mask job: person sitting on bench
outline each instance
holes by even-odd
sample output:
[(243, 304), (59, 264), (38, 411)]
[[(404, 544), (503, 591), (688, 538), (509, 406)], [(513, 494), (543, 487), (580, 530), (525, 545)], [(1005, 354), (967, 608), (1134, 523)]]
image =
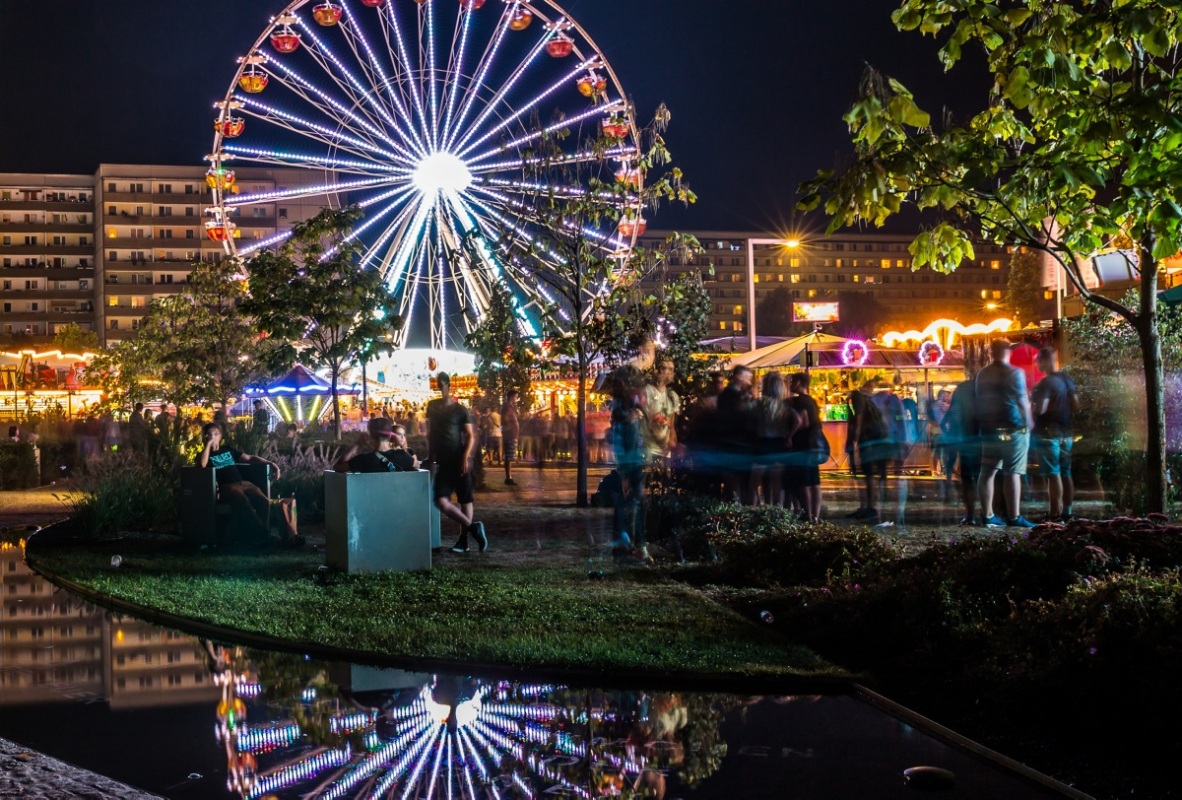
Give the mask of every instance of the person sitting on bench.
[(369, 420), (367, 428), (374, 450), (369, 452), (358, 453), (361, 444), (355, 444), (334, 465), (334, 471), (365, 473), (393, 471), (416, 471), (420, 463), (413, 450), (407, 448), (406, 433), (405, 428), (384, 417), (376, 417)]
[[(270, 499), (259, 487), (244, 478), (235, 464), (256, 464), (265, 465), (274, 470), (274, 478), (279, 479), (280, 470), (277, 464), (259, 456), (246, 454), (232, 448), (223, 446), (223, 431), (219, 423), (206, 423), (201, 430), (204, 448), (197, 460), (198, 467), (214, 469), (220, 499), (228, 501), (242, 520), (247, 520), (259, 541), (265, 541), (270, 535), (268, 526)], [(291, 517), (287, 512), (281, 514), (284, 524), (284, 542), (294, 546), (302, 545), (304, 541), (290, 521)], [(287, 498), (279, 503), (294, 502), (293, 498)]]

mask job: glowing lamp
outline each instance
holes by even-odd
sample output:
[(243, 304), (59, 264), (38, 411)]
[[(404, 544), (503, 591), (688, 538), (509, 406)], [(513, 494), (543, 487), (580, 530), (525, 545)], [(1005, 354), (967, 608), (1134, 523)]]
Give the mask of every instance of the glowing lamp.
[(522, 31), (528, 28), (533, 20), (533, 15), (528, 9), (518, 6), (508, 23), (508, 29), (515, 31)]
[(478, 10), (485, 4), (486, 0), (459, 0), (461, 7), (468, 10)]
[(261, 93), (266, 87), (269, 81), (269, 77), (264, 73), (252, 71), (243, 74), (239, 79), (238, 84), (245, 92), (254, 94)]
[(593, 72), (581, 78), (577, 81), (578, 90), (584, 97), (593, 98), (600, 96), (605, 92), (607, 84), (606, 79)]
[(235, 138), (241, 135), (245, 126), (245, 122), (243, 118), (235, 117), (229, 117), (224, 119), (215, 119), (214, 124), (215, 130), (220, 132), (223, 137), (228, 138)]
[(574, 43), (572, 39), (564, 34), (558, 34), (546, 44), (545, 48), (548, 55), (554, 58), (564, 58), (570, 55), (574, 49)]
[(621, 219), (618, 225), (618, 232), (625, 238), (630, 238), (643, 235), (647, 228), (647, 222), (642, 218), (625, 217)]
[(868, 346), (864, 341), (851, 339), (847, 341), (843, 347), (841, 355), (842, 362), (845, 366), (852, 367), (859, 367), (865, 364), (869, 357), (870, 352)]
[(936, 341), (925, 341), (920, 347), (918, 355), (918, 360), (920, 365), (926, 367), (932, 367), (939, 366), (943, 361), (945, 354), (944, 350)]
[(340, 21), (343, 12), (341, 7), (331, 2), (326, 2), (314, 7), (312, 13), (313, 17), (318, 24), (325, 27), (335, 26)]
[(291, 53), (297, 50), (300, 44), (300, 37), (298, 33), (285, 26), (284, 29), (276, 32), (271, 35), (270, 40), (271, 45), (277, 52), (284, 53)]
[(603, 120), (601, 124), (601, 128), (604, 135), (613, 139), (622, 139), (628, 135), (630, 127), (626, 119), (619, 116), (612, 116)]

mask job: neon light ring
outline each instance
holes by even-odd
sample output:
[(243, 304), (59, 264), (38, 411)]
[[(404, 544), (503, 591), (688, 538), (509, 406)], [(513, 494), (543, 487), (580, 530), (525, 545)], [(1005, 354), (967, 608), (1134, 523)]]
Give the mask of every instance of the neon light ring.
[(921, 366), (930, 367), (940, 366), (945, 356), (945, 352), (938, 342), (930, 340), (922, 343), (918, 352), (918, 361)]
[(870, 353), (869, 347), (864, 341), (852, 339), (846, 341), (842, 349), (841, 355), (842, 363), (848, 367), (859, 367), (864, 365), (868, 360)]
[[(360, 241), (365, 265), (380, 270), (399, 299), (404, 324), (397, 346), (456, 347), (485, 314), (498, 275), (507, 280), (524, 333), (537, 336), (541, 311), (557, 309), (560, 318), (571, 319), (545, 280), (521, 266), (527, 256), (545, 271), (558, 268), (562, 259), (545, 246), (529, 202), (545, 196), (577, 197), (588, 192), (586, 185), (550, 185), (535, 155), (540, 141), (557, 147), (580, 175), (604, 167), (626, 186), (620, 210), (632, 212), (642, 177), (636, 167), (638, 132), (623, 87), (589, 34), (551, 0), (415, 0), (301, 0), (288, 3), (267, 23), (241, 59), (223, 99), (215, 104), (214, 137), (207, 177), (213, 196), (206, 233), (230, 256), (244, 257), (280, 242), (287, 233), (265, 238), (261, 229), (278, 227), (269, 216), (272, 205), (361, 206), (366, 215), (353, 234)], [(623, 212), (620, 225), (609, 220), (581, 230), (604, 253), (625, 255), (645, 229), (639, 214)], [(239, 163), (319, 172), (307, 184), (262, 192), (235, 178), (232, 166)], [(587, 144), (602, 136), (606, 153), (596, 155)]]

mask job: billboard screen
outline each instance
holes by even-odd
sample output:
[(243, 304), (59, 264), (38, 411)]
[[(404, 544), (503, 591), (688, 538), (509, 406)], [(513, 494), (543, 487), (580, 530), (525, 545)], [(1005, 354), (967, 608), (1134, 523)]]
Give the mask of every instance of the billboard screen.
[(838, 301), (822, 302), (793, 301), (792, 306), (792, 322), (806, 322), (823, 323), (839, 321), (839, 305)]

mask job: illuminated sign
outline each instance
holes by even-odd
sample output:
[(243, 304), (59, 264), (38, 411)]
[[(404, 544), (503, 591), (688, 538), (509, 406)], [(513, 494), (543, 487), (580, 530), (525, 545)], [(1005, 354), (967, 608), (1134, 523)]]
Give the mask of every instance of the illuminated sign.
[(831, 302), (815, 302), (793, 301), (792, 306), (792, 322), (802, 322), (825, 323), (839, 321), (839, 303), (835, 301)]

